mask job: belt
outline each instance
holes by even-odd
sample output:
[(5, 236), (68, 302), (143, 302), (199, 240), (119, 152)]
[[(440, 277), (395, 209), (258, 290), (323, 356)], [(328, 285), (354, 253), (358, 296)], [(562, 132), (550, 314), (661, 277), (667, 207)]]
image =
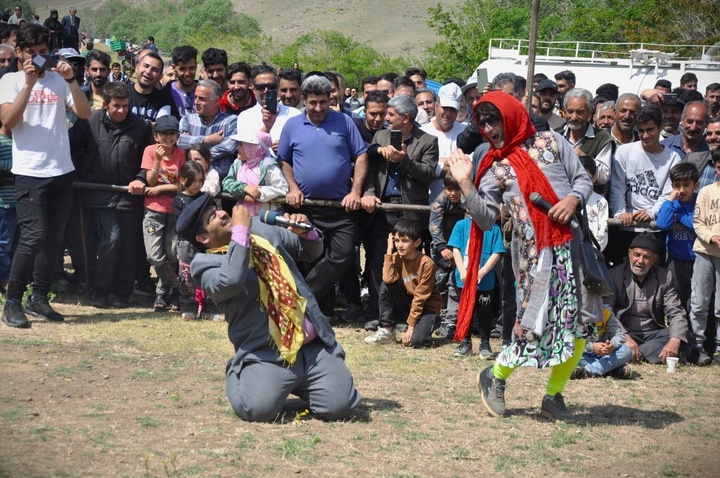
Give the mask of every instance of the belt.
[(385, 197), (381, 198), (381, 202), (385, 203), (396, 204), (402, 204), (402, 197), (394, 196), (392, 197)]

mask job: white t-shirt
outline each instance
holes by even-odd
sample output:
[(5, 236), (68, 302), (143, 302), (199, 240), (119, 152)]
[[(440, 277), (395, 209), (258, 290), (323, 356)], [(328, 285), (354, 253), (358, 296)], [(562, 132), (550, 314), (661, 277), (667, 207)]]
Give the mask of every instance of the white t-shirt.
[[(18, 175), (43, 178), (56, 177), (74, 171), (74, 166), (71, 159), (66, 111), (74, 105), (69, 85), (59, 74), (52, 72), (45, 72), (44, 76), (38, 79), (32, 90), (21, 121), (12, 129), (13, 149), (13, 160), (12, 173)], [(0, 81), (0, 105), (14, 102), (25, 84), (25, 73), (21, 71), (5, 74)]]
[[(251, 108), (240, 113), (237, 118), (237, 133), (244, 131), (249, 132), (254, 132), (258, 131), (263, 127), (262, 116), (262, 107), (259, 103)], [(282, 130), (288, 119), (301, 114), (298, 109), (286, 106), (282, 104), (278, 104), (279, 112), (274, 124), (269, 133), (273, 141), (279, 141)]]
[[(444, 158), (450, 156), (451, 152), (457, 147), (457, 137), (464, 131), (466, 127), (459, 123), (454, 123), (452, 129), (446, 133), (439, 130), (434, 127), (434, 119), (427, 124), (422, 126), (421, 130), (437, 138), (438, 142), (439, 158)], [(444, 188), (443, 181), (439, 176), (443, 169), (443, 163), (439, 160), (435, 173), (436, 179), (431, 182), (429, 186), (429, 204), (431, 205)]]

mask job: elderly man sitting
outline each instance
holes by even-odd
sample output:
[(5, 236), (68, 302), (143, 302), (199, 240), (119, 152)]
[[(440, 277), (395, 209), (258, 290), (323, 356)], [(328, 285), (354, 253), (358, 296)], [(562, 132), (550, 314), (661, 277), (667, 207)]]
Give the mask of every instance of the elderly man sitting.
[(681, 303), (671, 272), (656, 265), (659, 255), (660, 245), (652, 233), (642, 233), (633, 240), (628, 252), (629, 260), (610, 270), (616, 293), (605, 298), (607, 306), (612, 310), (627, 331), (626, 344), (633, 351), (632, 360), (637, 361), (645, 360), (652, 363), (665, 363), (667, 357), (678, 357), (688, 343), (688, 323), (686, 313)]

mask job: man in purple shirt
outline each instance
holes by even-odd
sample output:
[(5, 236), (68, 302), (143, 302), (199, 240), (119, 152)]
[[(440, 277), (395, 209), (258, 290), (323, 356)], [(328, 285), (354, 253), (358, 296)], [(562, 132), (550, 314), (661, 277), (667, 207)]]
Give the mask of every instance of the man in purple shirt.
[[(353, 263), (358, 209), (368, 168), (367, 149), (358, 129), (350, 117), (330, 109), (329, 103), (331, 84), (327, 78), (315, 75), (305, 78), (301, 88), (306, 113), (287, 120), (278, 145), (278, 158), (282, 163), (283, 172), (289, 185), (286, 201), (290, 211), (304, 213), (325, 235), (325, 253), (310, 267), (305, 280), (318, 301), (321, 310), (327, 317), (334, 314), (335, 283)], [(340, 201), (345, 209), (302, 205), (306, 198)]]

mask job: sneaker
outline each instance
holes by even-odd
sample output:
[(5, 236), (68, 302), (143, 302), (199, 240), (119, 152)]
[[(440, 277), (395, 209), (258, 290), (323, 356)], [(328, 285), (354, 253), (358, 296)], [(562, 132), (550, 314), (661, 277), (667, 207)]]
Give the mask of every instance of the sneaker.
[(225, 321), (225, 318), (223, 314), (217, 313), (213, 313), (211, 314), (203, 314), (202, 318), (216, 322), (220, 322)]
[(380, 324), (379, 320), (378, 319), (374, 319), (372, 320), (366, 321), (364, 325), (364, 329), (370, 331), (374, 331), (378, 329)]
[(466, 340), (461, 341), (456, 349), (453, 354), (454, 357), (464, 357), (472, 355), (472, 345), (470, 340), (464, 339)]
[(588, 378), (588, 374), (586, 369), (583, 367), (576, 367), (573, 371), (570, 376), (570, 380), (579, 380), (583, 379)]
[(7, 326), (18, 328), (30, 328), (31, 325), (23, 311), (21, 303), (6, 303), (2, 316), (2, 320)]
[(337, 317), (341, 322), (348, 323), (356, 323), (362, 321), (364, 317), (364, 312), (361, 306), (353, 303), (351, 303), (344, 312), (339, 313)]
[(194, 313), (190, 312), (183, 312), (182, 315), (182, 319), (186, 321), (190, 321), (195, 320), (196, 317)]
[(25, 309), (24, 308), (25, 313), (36, 316), (43, 317), (47, 320), (53, 322), (64, 322), (64, 317), (53, 309), (45, 298), (39, 298), (37, 299), (30, 297), (27, 302)]
[(154, 311), (159, 312), (164, 312), (167, 308), (168, 307), (162, 294), (158, 294), (154, 302), (153, 307)]
[(372, 335), (365, 338), (364, 341), (369, 344), (377, 345), (386, 344), (391, 344), (396, 342), (395, 330), (391, 331), (384, 327), (378, 327), (377, 331)]
[(456, 327), (454, 323), (448, 322), (442, 322), (438, 328), (434, 333), (434, 336), (438, 338), (448, 340), (452, 340), (455, 334)]
[(95, 308), (105, 309), (109, 307), (107, 295), (101, 294), (95, 294), (90, 298), (89, 305)]
[(632, 369), (630, 365), (626, 364), (616, 368), (610, 371), (609, 376), (619, 379), (632, 379)]
[(541, 415), (552, 420), (568, 420), (572, 418), (573, 414), (565, 405), (563, 397), (561, 393), (558, 393), (553, 396), (547, 394), (543, 397), (541, 409)]
[(697, 351), (698, 354), (696, 364), (701, 367), (708, 366), (712, 363), (712, 358), (708, 355), (704, 349), (705, 348), (698, 348)]
[(115, 296), (113, 296), (110, 303), (113, 308), (118, 308), (122, 309), (130, 307), (130, 302), (129, 297)]
[(487, 360), (494, 360), (494, 354), (491, 347), (490, 342), (486, 340), (481, 342), (480, 350), (479, 351), (479, 355), (482, 359)]
[(482, 402), (488, 412), (495, 417), (501, 417), (505, 415), (506, 411), (505, 400), (504, 395), (505, 391), (506, 381), (497, 378), (492, 374), (492, 365), (480, 372), (478, 383), (479, 388), (481, 392), (481, 396)]

